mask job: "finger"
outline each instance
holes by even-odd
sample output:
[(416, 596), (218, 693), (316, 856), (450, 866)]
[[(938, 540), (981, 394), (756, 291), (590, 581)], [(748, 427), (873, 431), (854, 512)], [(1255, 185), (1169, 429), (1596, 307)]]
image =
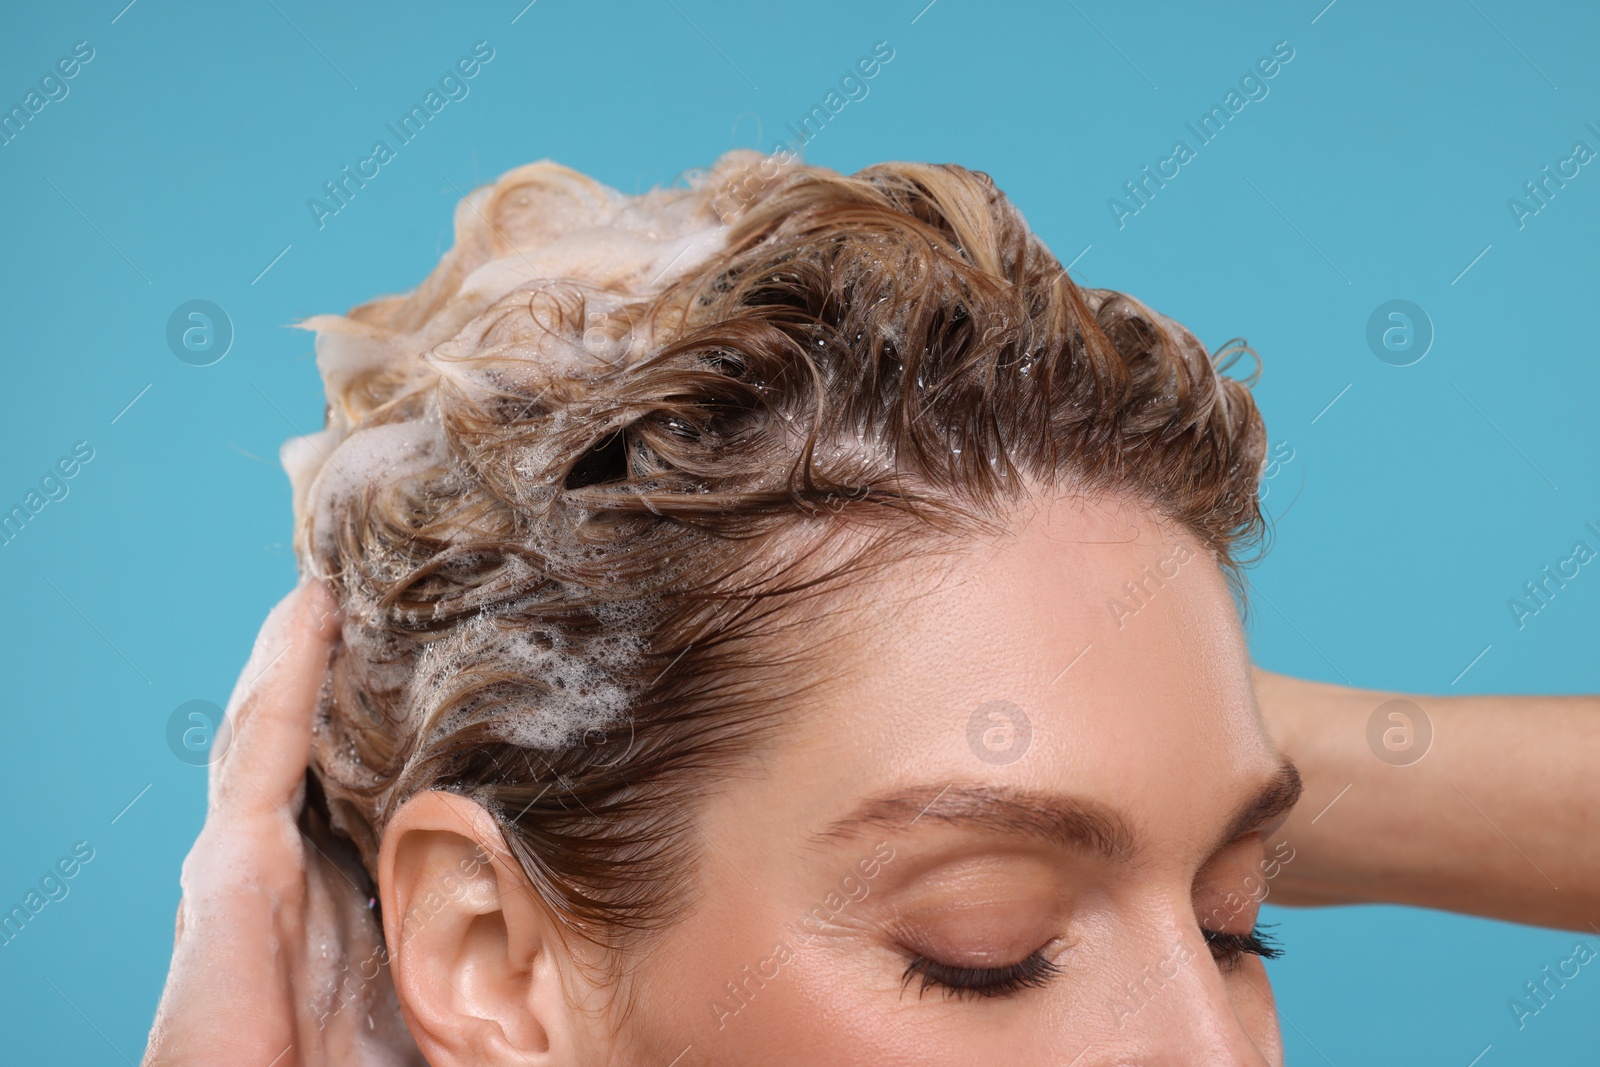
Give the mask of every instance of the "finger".
[(228, 704), (230, 712), (260, 684), (265, 672), (286, 648), (288, 639), (296, 626), (303, 625), (296, 613), (303, 611), (313, 629), (325, 632), (330, 639), (336, 635), (339, 607), (337, 600), (322, 581), (304, 580), (277, 603), (269, 613), (258, 634), (248, 661), (237, 682)]
[(286, 804), (297, 795), (309, 758), (313, 716), (331, 645), (339, 632), (337, 601), (321, 582), (305, 582), (275, 607), (263, 626), (249, 660), (236, 685), (226, 714), (232, 737), (222, 759), (212, 765), (212, 805), (226, 804), (237, 810), (266, 810)]

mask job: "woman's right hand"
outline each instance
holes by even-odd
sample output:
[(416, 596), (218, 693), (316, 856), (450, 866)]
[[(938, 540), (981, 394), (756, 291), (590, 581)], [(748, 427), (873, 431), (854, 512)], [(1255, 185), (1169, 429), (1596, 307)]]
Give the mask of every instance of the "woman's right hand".
[(207, 816), (199, 837), (183, 864), (173, 959), (143, 1063), (148, 1067), (317, 1067), (324, 1064), (424, 1064), (397, 1010), (379, 928), (359, 887), (301, 828), (314, 712), (332, 646), (338, 635), (337, 602), (321, 583), (304, 583), (272, 610), (228, 704), (231, 741), (210, 770)]

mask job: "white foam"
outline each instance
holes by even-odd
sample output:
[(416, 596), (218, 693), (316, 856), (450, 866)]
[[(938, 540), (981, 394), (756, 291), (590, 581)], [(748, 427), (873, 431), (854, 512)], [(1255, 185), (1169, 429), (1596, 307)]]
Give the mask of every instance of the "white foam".
[[(645, 647), (638, 634), (615, 628), (579, 643), (552, 632), (534, 634), (484, 614), (455, 627), (447, 636), (430, 644), (420, 657), (407, 689), (407, 702), (412, 714), (424, 719), (438, 707), (442, 696), (457, 689), (464, 674), (504, 675), (512, 686), (499, 690), (491, 704), (467, 707), (432, 724), (434, 732), (452, 731), (470, 723), (486, 724), (494, 735), (512, 743), (536, 749), (555, 750), (577, 742), (590, 731), (614, 725), (625, 717), (633, 694), (614, 679), (635, 661)], [(521, 694), (516, 693), (518, 679), (526, 683)]]
[[(565, 638), (530, 634), (491, 614), (453, 625), (411, 657), (411, 638), (391, 633), (373, 616), (379, 591), (404, 578), (415, 562), (402, 546), (385, 559), (369, 538), (370, 559), (340, 559), (340, 542), (357, 506), (395, 504), (402, 522), (408, 498), (434, 479), (457, 479), (470, 505), (474, 482), (483, 476), (450, 451), (440, 407), (440, 387), (486, 402), (501, 394), (547, 402), (546, 427), (505, 457), (507, 482), (489, 486), (520, 512), (534, 553), (543, 554), (557, 574), (565, 564), (592, 562), (600, 548), (569, 543), (540, 519), (560, 489), (555, 436), (587, 416), (580, 402), (587, 381), (623, 371), (659, 348), (658, 329), (673, 329), (675, 312), (657, 298), (725, 248), (729, 231), (743, 209), (728, 209), (735, 185), (762, 156), (736, 151), (680, 187), (630, 196), (548, 161), (517, 168), (462, 200), (455, 212), (456, 242), (424, 282), (409, 294), (379, 298), (344, 315), (319, 315), (302, 324), (316, 331), (317, 363), (329, 401), (325, 429), (285, 444), (281, 456), (294, 488), (295, 542), (303, 573), (321, 577), (324, 560), (346, 567), (344, 637), (360, 685), (403, 694), (404, 733), (418, 735), (412, 760), (426, 756), (429, 737), (471, 722), (514, 744), (553, 750), (623, 720), (633, 697), (622, 680), (636, 675), (649, 605), (636, 602), (600, 610), (600, 635)], [(373, 779), (350, 746), (325, 737), (318, 749), (334, 779), (366, 783)], [(469, 702), (441, 722), (465, 684), (494, 673), (496, 700)], [(509, 553), (496, 560), (502, 567), (530, 566)], [(398, 620), (420, 628), (439, 615)], [(519, 605), (506, 603), (490, 610), (513, 613)]]
[(359, 427), (329, 450), (330, 433), (299, 439), (307, 444), (292, 457), (296, 462), (315, 464), (315, 476), (306, 491), (308, 511), (305, 520), (312, 560), (331, 553), (331, 541), (338, 528), (340, 512), (358, 498), (376, 488), (420, 479), (433, 472), (448, 470), (450, 459), (437, 414), (410, 421)]
[[(294, 488), (297, 547), (305, 573), (317, 573), (306, 531), (322, 508), (318, 494), (340, 492), (335, 480), (318, 474), (371, 412), (370, 384), (381, 378), (385, 397), (430, 388), (439, 374), (469, 375), (460, 362), (488, 351), (508, 365), (520, 364), (524, 380), (603, 372), (645, 357), (656, 344), (648, 320), (631, 325), (617, 314), (627, 306), (644, 304), (724, 248), (734, 213), (721, 210), (727, 187), (761, 158), (756, 152), (733, 152), (686, 187), (628, 196), (567, 168), (546, 161), (519, 167), (469, 195), (456, 209), (456, 243), (424, 283), (410, 294), (377, 299), (345, 316), (319, 314), (301, 325), (316, 332), (317, 362), (330, 405), (326, 429), (285, 445), (282, 455)], [(578, 297), (588, 306), (580, 321), (558, 323), (538, 313)]]

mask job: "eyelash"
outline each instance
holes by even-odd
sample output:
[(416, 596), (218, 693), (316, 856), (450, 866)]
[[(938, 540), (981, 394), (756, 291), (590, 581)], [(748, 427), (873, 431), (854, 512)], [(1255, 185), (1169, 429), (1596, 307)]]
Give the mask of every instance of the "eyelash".
[(920, 955), (912, 959), (903, 976), (902, 991), (920, 975), (919, 999), (932, 985), (941, 987), (945, 996), (960, 999), (1013, 996), (1025, 989), (1042, 987), (1060, 973), (1059, 967), (1044, 956), (1042, 948), (1020, 962), (999, 968), (982, 968), (955, 966), (941, 963)]
[(1225, 974), (1238, 967), (1245, 955), (1253, 955), (1268, 959), (1278, 959), (1282, 954), (1282, 950), (1272, 935), (1265, 933), (1269, 927), (1259, 925), (1247, 934), (1234, 934), (1206, 929), (1202, 930), (1203, 936)]
[[(1041, 949), (1018, 963), (998, 968), (979, 968), (948, 965), (920, 955), (913, 958), (903, 974), (902, 992), (920, 976), (919, 999), (932, 987), (939, 986), (947, 998), (963, 999), (1013, 996), (1026, 989), (1043, 987), (1060, 973), (1060, 968), (1044, 956)], [(1265, 926), (1259, 926), (1246, 935), (1202, 929), (1204, 938), (1225, 974), (1233, 971), (1247, 954), (1275, 960), (1282, 955), (1282, 950)]]

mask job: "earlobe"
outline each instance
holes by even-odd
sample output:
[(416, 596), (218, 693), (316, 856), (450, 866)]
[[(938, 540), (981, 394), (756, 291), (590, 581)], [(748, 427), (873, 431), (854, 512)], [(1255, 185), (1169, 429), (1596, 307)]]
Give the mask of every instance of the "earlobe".
[(402, 1012), (418, 1046), (434, 1067), (455, 1064), (575, 1064), (584, 1025), (571, 1004), (566, 985), (575, 977), (557, 919), (532, 890), (490, 813), (473, 801), (449, 792), (431, 791), (409, 798), (386, 827), (379, 858), (379, 884), (390, 965)]

